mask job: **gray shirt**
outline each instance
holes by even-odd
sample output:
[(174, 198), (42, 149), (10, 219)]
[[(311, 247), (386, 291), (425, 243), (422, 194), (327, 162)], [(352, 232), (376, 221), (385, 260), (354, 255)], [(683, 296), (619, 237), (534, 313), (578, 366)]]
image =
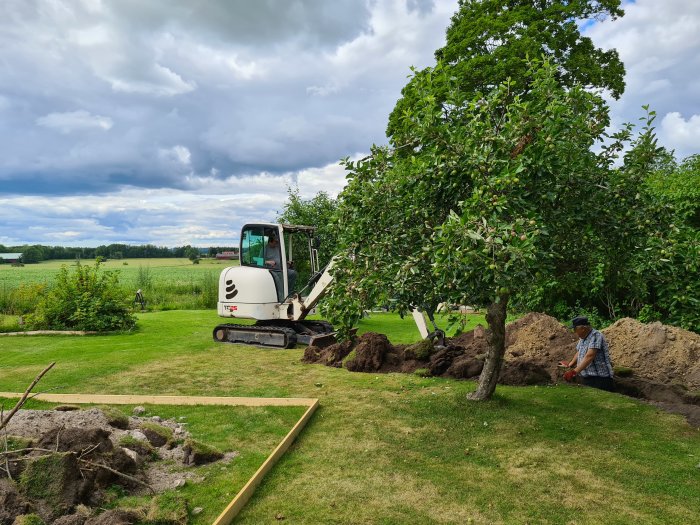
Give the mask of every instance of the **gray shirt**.
[(265, 255), (264, 257), (265, 261), (270, 261), (270, 260), (275, 262), (273, 269), (278, 270), (282, 270), (281, 257), (281, 248), (279, 244), (273, 247), (268, 243), (265, 248)]
[(585, 338), (579, 338), (576, 348), (578, 355), (577, 362), (581, 363), (589, 349), (596, 349), (597, 352), (595, 357), (588, 367), (581, 371), (580, 375), (584, 377), (613, 377), (613, 370), (610, 359), (608, 345), (602, 333), (598, 330), (592, 329)]

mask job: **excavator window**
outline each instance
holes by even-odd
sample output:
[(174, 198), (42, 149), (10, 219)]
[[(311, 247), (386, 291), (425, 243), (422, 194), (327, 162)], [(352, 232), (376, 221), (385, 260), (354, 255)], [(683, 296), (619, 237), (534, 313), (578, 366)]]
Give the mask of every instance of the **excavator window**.
[(241, 265), (264, 267), (264, 249), (266, 241), (264, 227), (254, 227), (249, 229), (245, 229), (242, 233), (241, 252)]

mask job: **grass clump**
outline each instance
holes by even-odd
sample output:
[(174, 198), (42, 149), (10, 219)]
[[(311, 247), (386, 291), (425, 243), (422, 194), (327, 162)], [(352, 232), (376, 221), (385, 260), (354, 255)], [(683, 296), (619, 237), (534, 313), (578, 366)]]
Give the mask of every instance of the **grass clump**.
[(150, 456), (155, 458), (156, 452), (150, 442), (138, 439), (130, 435), (125, 435), (120, 438), (119, 443), (120, 446), (131, 450), (142, 456)]
[(150, 525), (186, 525), (188, 522), (188, 509), (186, 499), (180, 494), (173, 492), (166, 492), (152, 499), (146, 513), (145, 519), (142, 523)]
[(434, 345), (431, 339), (424, 339), (414, 344), (409, 346), (404, 350), (404, 354), (406, 358), (414, 358), (418, 360), (424, 361), (428, 360), (434, 351)]
[(341, 364), (342, 367), (346, 367), (346, 363), (354, 361), (356, 357), (356, 351), (353, 349), (346, 357), (342, 359)]
[(13, 525), (45, 525), (45, 522), (37, 514), (31, 513), (33, 514), (27, 514), (19, 516), (14, 520)]
[(6, 446), (8, 452), (10, 452), (23, 450), (29, 448), (33, 445), (33, 441), (29, 438), (18, 436), (10, 435), (5, 438), (0, 438), (0, 449), (4, 450)]
[(221, 451), (214, 447), (194, 439), (188, 438), (184, 443), (183, 447), (186, 457), (186, 463), (189, 464), (201, 465), (222, 459), (224, 455)]
[(424, 377), (431, 377), (431, 374), (429, 369), (425, 368), (418, 368), (413, 372), (415, 376), (426, 378)]
[(44, 500), (55, 509), (59, 510), (64, 509), (72, 503), (64, 498), (64, 491), (74, 477), (77, 482), (78, 465), (75, 454), (69, 452), (65, 453), (53, 453), (34, 458), (28, 462), (26, 467), (21, 476), (19, 486), (23, 493), (30, 498)]
[(619, 377), (629, 377), (633, 375), (633, 371), (631, 368), (622, 366), (614, 366), (613, 371), (614, 369), (614, 374)]
[(98, 406), (99, 410), (103, 413), (106, 419), (108, 424), (113, 427), (121, 429), (127, 429), (129, 425), (129, 420), (128, 416), (118, 409), (114, 407), (110, 406)]
[(140, 428), (154, 447), (160, 447), (165, 445), (169, 446), (175, 442), (173, 430), (165, 426), (155, 423), (149, 422), (145, 422), (140, 425)]

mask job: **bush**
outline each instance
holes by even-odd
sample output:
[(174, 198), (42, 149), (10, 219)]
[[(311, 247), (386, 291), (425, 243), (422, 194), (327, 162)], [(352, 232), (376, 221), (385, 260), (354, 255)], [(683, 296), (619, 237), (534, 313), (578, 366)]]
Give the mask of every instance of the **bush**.
[(46, 294), (46, 285), (43, 283), (24, 283), (15, 288), (10, 288), (4, 285), (0, 293), (0, 312), (10, 315), (23, 315), (34, 311), (41, 298)]
[(39, 329), (67, 329), (103, 332), (105, 331), (130, 330), (135, 327), (136, 319), (129, 311), (129, 298), (119, 286), (118, 273), (100, 270), (100, 264), (96, 262), (95, 267), (78, 263), (72, 272), (66, 266), (62, 267), (48, 293), (38, 304), (35, 313), (27, 317), (27, 322), (31, 327)]

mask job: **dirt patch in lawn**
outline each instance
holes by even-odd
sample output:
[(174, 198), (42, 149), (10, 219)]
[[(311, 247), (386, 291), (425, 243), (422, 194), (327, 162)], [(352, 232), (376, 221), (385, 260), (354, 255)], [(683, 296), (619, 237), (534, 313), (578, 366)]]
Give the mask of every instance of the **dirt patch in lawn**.
[[(616, 383), (620, 393), (647, 400), (668, 411), (684, 415), (693, 426), (700, 426), (700, 335), (688, 331), (658, 323), (644, 324), (632, 319), (621, 319), (603, 331), (609, 343), (611, 359), (617, 370)], [(447, 340), (444, 348), (426, 347), (425, 341), (411, 345), (393, 345), (381, 334), (365, 333), (353, 342), (344, 342), (322, 349), (307, 347), (303, 360), (307, 363), (320, 363), (359, 372), (400, 372), (459, 379), (476, 379), (481, 373), (488, 348), (488, 330), (478, 325), (474, 330)], [(576, 335), (554, 318), (541, 313), (531, 313), (506, 326), (506, 353), (499, 380), (500, 384), (521, 386), (562, 382), (563, 371), (556, 366), (563, 360), (569, 361), (575, 353)]]
[[(35, 514), (46, 523), (93, 525), (115, 518), (120, 523), (186, 523), (188, 512), (186, 500), (176, 491), (168, 496), (167, 506), (185, 520), (163, 521), (157, 502), (161, 492), (182, 487), (188, 482), (198, 482), (204, 479), (193, 466), (220, 460), (231, 461), (237, 453), (223, 454), (191, 438), (184, 422), (153, 417), (130, 417), (110, 407), (81, 410), (74, 406), (62, 406), (52, 410), (20, 410), (12, 418), (0, 436), (0, 524), (25, 523), (28, 518), (17, 517)], [(149, 494), (155, 496), (150, 505), (118, 516), (99, 512), (105, 507), (112, 505), (116, 497)]]

